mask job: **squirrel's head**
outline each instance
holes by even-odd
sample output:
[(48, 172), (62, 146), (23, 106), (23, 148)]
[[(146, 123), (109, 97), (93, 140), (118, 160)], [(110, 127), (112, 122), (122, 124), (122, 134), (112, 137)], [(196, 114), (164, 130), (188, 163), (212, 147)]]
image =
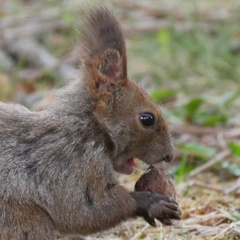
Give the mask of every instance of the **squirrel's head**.
[(84, 85), (94, 103), (94, 115), (101, 126), (108, 135), (113, 143), (112, 163), (115, 171), (122, 173), (130, 174), (133, 169), (133, 159), (137, 158), (148, 164), (153, 164), (162, 161), (170, 162), (173, 158), (174, 152), (167, 124), (162, 114), (149, 97), (142, 89), (133, 82), (128, 79), (127, 75), (126, 56), (125, 43), (120, 26), (111, 11), (105, 7), (99, 7), (90, 11), (86, 18), (84, 26), (81, 44), (81, 49), (82, 69), (84, 77)]

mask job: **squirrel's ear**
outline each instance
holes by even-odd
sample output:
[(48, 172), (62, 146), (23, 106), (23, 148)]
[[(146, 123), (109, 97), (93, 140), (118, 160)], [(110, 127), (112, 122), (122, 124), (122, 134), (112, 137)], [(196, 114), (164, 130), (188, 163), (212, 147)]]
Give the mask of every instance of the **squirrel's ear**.
[(87, 89), (90, 93), (93, 99), (97, 100), (99, 106), (104, 107), (110, 109), (113, 103), (114, 99), (114, 94), (121, 86), (126, 80), (123, 75), (122, 64), (123, 60), (118, 51), (114, 49), (108, 49), (97, 59), (94, 64), (86, 64), (84, 69), (86, 76), (85, 82)]
[(85, 83), (93, 95), (102, 95), (108, 93), (114, 94), (117, 89), (127, 78), (126, 54), (125, 43), (121, 28), (117, 20), (111, 10), (103, 6), (99, 6), (96, 8), (88, 11), (83, 24), (82, 34), (80, 46), (80, 53)]
[(115, 95), (114, 94), (118, 89), (126, 80), (123, 75), (122, 65), (123, 61), (118, 51), (114, 49), (107, 49), (103, 54), (92, 63), (84, 64), (85, 65), (83, 70), (85, 74), (85, 85), (90, 92), (93, 98), (100, 98), (104, 95), (109, 94)]
[(111, 84), (115, 85), (119, 83), (122, 79), (123, 81), (122, 64), (122, 59), (119, 53), (119, 52), (114, 49), (107, 49), (102, 55), (97, 63), (97, 70), (99, 75), (103, 75), (107, 80)]

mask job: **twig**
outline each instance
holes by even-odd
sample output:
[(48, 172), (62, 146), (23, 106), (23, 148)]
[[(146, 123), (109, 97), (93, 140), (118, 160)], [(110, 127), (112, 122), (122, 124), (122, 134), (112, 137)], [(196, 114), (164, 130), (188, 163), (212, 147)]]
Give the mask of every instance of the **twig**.
[(200, 166), (194, 170), (190, 172), (189, 177), (191, 178), (203, 171), (209, 168), (215, 164), (219, 162), (224, 160), (224, 158), (228, 156), (230, 153), (229, 149), (224, 151), (215, 156), (215, 158), (214, 158), (208, 162)]
[(209, 135), (217, 135), (221, 134), (223, 139), (226, 138), (234, 138), (240, 136), (240, 130), (239, 128), (231, 129), (226, 129), (220, 128), (222, 129), (206, 127), (196, 126), (191, 126), (181, 125), (179, 126), (171, 126), (171, 133), (174, 135), (181, 134), (185, 134), (196, 135), (200, 137), (202, 136)]
[(4, 44), (5, 50), (10, 53), (10, 54), (15, 56), (22, 57), (31, 63), (31, 65), (35, 66), (36, 67), (41, 67), (52, 68), (56, 66), (58, 62), (58, 60), (43, 48), (43, 46), (39, 44), (34, 40), (29, 38), (23, 38), (25, 39), (21, 39), (9, 41)]
[(201, 233), (201, 232), (205, 230), (205, 231), (207, 230), (214, 231), (218, 231), (219, 229), (219, 227), (207, 226), (206, 226), (199, 224), (188, 224), (190, 225), (183, 223), (180, 228), (186, 232), (194, 231), (195, 230)]
[[(169, 10), (167, 9), (163, 9), (163, 5), (162, 8), (158, 8), (150, 7), (147, 1), (145, 2), (147, 3), (140, 3), (136, 1), (122, 0), (123, 1), (113, 0), (114, 4), (119, 6), (120, 7), (135, 10), (141, 10), (149, 15), (150, 15), (156, 18), (162, 18), (171, 17), (172, 19), (181, 20), (185, 20), (189, 18), (190, 17), (194, 18), (195, 17), (194, 13), (189, 16), (183, 14), (183, 12), (180, 12), (179, 9), (174, 8)], [(208, 14), (201, 12), (199, 12), (198, 16), (201, 16), (201, 21), (209, 23), (218, 23), (224, 21), (224, 22), (228, 21), (236, 21), (238, 20), (238, 16), (232, 16), (229, 11), (227, 14), (223, 14), (221, 13), (223, 12), (220, 11), (216, 12), (212, 12)]]
[(219, 145), (221, 148), (223, 150), (227, 148), (227, 144), (225, 140), (222, 132), (218, 132), (216, 138), (217, 136), (217, 140), (219, 144)]
[(4, 44), (6, 51), (7, 51), (11, 54), (19, 57), (23, 57), (30, 63), (35, 66), (39, 68), (44, 68), (43, 72), (37, 74), (41, 74), (46, 71), (53, 70), (57, 71), (56, 72), (59, 76), (62, 83), (67, 83), (70, 79), (74, 79), (77, 75), (77, 70), (76, 70), (72, 67), (63, 63), (61, 63), (41, 45), (32, 39), (18, 39), (20, 40), (9, 41)]
[(208, 31), (215, 32), (217, 27), (218, 26), (211, 26), (207, 24), (201, 23), (186, 22), (182, 22), (178, 23), (179, 22), (174, 22), (165, 19), (148, 21), (140, 21), (137, 19), (134, 21), (137, 23), (133, 24), (129, 24), (123, 23), (122, 25), (124, 33), (127, 37), (135, 36), (134, 35), (134, 34), (142, 32), (147, 33), (155, 32), (160, 30), (163, 29), (173, 29), (177, 31), (184, 32), (189, 32), (193, 31), (197, 28), (201, 30), (202, 31)]
[(210, 135), (216, 134), (220, 132), (220, 131), (224, 133), (226, 131), (222, 129), (221, 130), (214, 128), (207, 127), (193, 126), (179, 125), (181, 126), (171, 126), (171, 133), (174, 134), (184, 134), (182, 133), (188, 134), (201, 136)]
[[(171, 23), (169, 21), (165, 20), (161, 20), (159, 21), (142, 21), (139, 23), (132, 24), (126, 23), (122, 23), (122, 28), (125, 36), (130, 37), (131, 37), (138, 33), (143, 32), (147, 33), (148, 32), (154, 32), (158, 30), (169, 28), (171, 27)], [(137, 20), (136, 21), (137, 23)]]
[(0, 30), (0, 41), (6, 42), (6, 41), (14, 39), (22, 38), (24, 37), (25, 38), (31, 36), (31, 37), (34, 36), (47, 32), (59, 29), (67, 29), (68, 27), (66, 23), (65, 24), (62, 20), (58, 20), (56, 21), (44, 23), (34, 23), (19, 27), (15, 28), (8, 29), (4, 30)]
[(179, 19), (183, 19), (183, 15), (177, 10), (173, 9), (175, 10), (170, 11), (166, 9), (160, 8), (157, 9), (153, 7), (149, 6), (149, 4), (147, 3), (141, 3), (133, 1), (125, 0), (123, 1), (114, 1), (114, 4), (120, 6), (121, 8), (124, 4), (124, 8), (131, 9), (137, 9), (144, 12), (149, 15), (156, 18), (165, 18), (170, 16), (171, 18), (179, 20)]
[(212, 238), (212, 240), (216, 239), (223, 235), (228, 231), (231, 229), (236, 228), (234, 227), (240, 226), (240, 221), (236, 222), (232, 222), (229, 226), (224, 229), (218, 234)]
[(44, 76), (48, 71), (47, 71), (43, 69), (33, 69), (27, 68), (29, 69), (24, 69), (19, 71), (17, 75), (18, 80), (25, 83), (29, 83), (34, 82)]
[(239, 137), (240, 135), (240, 128), (236, 128), (238, 129), (232, 129), (228, 131), (223, 135), (226, 135), (224, 136), (228, 138), (232, 138)]
[(190, 181), (190, 186), (193, 186), (206, 189), (211, 190), (222, 193), (223, 191), (221, 188), (212, 186), (208, 184), (200, 183), (202, 182), (193, 181), (191, 183)]
[(185, 220), (184, 222), (188, 224), (194, 224), (198, 223), (205, 224), (206, 226), (206, 222), (207, 222), (218, 219), (226, 219), (225, 215), (222, 213), (218, 211), (215, 211), (208, 213), (201, 215), (203, 214), (198, 215), (200, 214), (195, 214), (191, 213), (191, 215), (192, 217)]
[(149, 229), (149, 225), (148, 224), (146, 225), (137, 233), (129, 240), (136, 240), (140, 235), (141, 237), (142, 232), (144, 232), (148, 227)]
[(237, 181), (235, 181), (237, 182), (233, 184), (229, 189), (225, 191), (225, 194), (231, 194), (229, 193), (233, 192), (239, 188), (240, 190), (240, 176)]
[(39, 11), (38, 10), (36, 15), (36, 9), (31, 9), (31, 10), (26, 12), (26, 11), (20, 14), (12, 16), (8, 16), (3, 18), (1, 18), (0, 26), (0, 30), (5, 30), (8, 28), (15, 28), (20, 25), (27, 25), (30, 23), (41, 23), (45, 22), (48, 23), (55, 20), (60, 20), (61, 18), (61, 12), (60, 8), (56, 7), (48, 8), (46, 9), (43, 5), (43, 10)]
[(163, 239), (163, 226), (161, 222), (160, 225), (160, 239)]

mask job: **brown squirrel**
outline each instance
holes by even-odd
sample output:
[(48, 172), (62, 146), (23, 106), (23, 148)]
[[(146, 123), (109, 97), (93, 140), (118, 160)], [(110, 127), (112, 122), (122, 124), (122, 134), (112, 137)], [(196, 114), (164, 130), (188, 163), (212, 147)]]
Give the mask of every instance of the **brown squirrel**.
[(164, 222), (171, 219), (180, 219), (181, 214), (177, 204), (171, 197), (157, 193), (144, 192), (130, 192), (118, 184), (113, 172), (130, 174), (133, 170), (133, 159), (137, 157), (148, 164), (152, 164), (162, 161), (171, 161), (174, 155), (168, 127), (162, 115), (146, 93), (127, 77), (127, 64), (125, 42), (118, 22), (111, 11), (106, 7), (97, 7), (89, 11), (85, 19), (80, 46), (81, 68), (82, 76), (71, 83), (59, 93), (55, 101), (46, 109), (39, 112), (32, 112), (20, 105), (0, 103), (0, 239), (7, 240), (47, 240), (56, 239), (56, 233), (66, 234), (89, 234), (110, 228), (127, 219), (141, 216), (152, 225), (156, 225), (154, 219)]

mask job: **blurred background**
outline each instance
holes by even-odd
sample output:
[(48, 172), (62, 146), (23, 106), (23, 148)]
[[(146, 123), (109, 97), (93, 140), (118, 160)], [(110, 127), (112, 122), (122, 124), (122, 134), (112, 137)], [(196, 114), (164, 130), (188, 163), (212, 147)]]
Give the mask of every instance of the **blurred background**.
[[(163, 166), (173, 177), (176, 184), (179, 203), (183, 212), (183, 219), (172, 228), (159, 225), (154, 230), (141, 220), (125, 223), (109, 231), (85, 238), (88, 239), (240, 239), (240, 43), (240, 0), (234, 0), (138, 0), (114, 0), (109, 2), (122, 25), (127, 44), (129, 76), (144, 88), (161, 108), (169, 123), (176, 151), (176, 160), (170, 167)], [(64, 1), (54, 0), (0, 0), (0, 100), (6, 102), (16, 102), (22, 104), (35, 111), (39, 111), (48, 106), (54, 97), (54, 90), (63, 86), (78, 75), (79, 58), (76, 46), (81, 36), (78, 32), (82, 6), (87, 3), (94, 5), (97, 1), (68, 0)], [(142, 170), (137, 170), (130, 177), (121, 176), (120, 181), (131, 189)], [(137, 167), (144, 170), (146, 166), (139, 162)], [(98, 1), (99, 5), (106, 1)]]

